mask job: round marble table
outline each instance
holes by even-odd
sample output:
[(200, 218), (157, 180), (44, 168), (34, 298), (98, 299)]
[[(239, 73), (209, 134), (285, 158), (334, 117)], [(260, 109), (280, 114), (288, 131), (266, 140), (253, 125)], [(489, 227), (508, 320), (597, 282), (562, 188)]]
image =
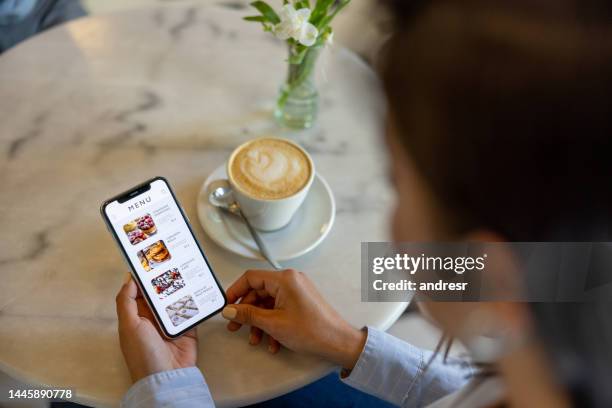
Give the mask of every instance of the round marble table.
[[(317, 127), (306, 132), (284, 132), (276, 128), (270, 117), (276, 93), (285, 72), (285, 47), (257, 26), (240, 20), (248, 11), (229, 3), (225, 6), (164, 7), (137, 10), (82, 19), (39, 35), (0, 56), (0, 175), (0, 224), (3, 237), (0, 243), (0, 369), (27, 382), (76, 389), (77, 401), (97, 406), (116, 406), (130, 383), (117, 340), (114, 298), (127, 270), (99, 215), (99, 204), (106, 198), (154, 175), (164, 175), (170, 180), (192, 220), (197, 220), (195, 203), (199, 187), (207, 175), (225, 160), (232, 148), (249, 138), (270, 133), (284, 135), (300, 142), (313, 154), (318, 170), (330, 183), (338, 203), (335, 228), (318, 249), (285, 265), (307, 272), (334, 306), (353, 324), (388, 328), (406, 307), (403, 303), (361, 303), (360, 298), (360, 242), (386, 239), (391, 196), (385, 177), (385, 157), (380, 147), (385, 107), (376, 76), (360, 59), (336, 45), (321, 60), (322, 113)], [(227, 331), (220, 316), (199, 326), (200, 352), (199, 363), (218, 406), (236, 406), (264, 400), (303, 386), (333, 369), (327, 362), (285, 351), (270, 357), (265, 348), (248, 346), (246, 329), (236, 335)], [(267, 264), (238, 258), (213, 243), (195, 223), (195, 229), (224, 287), (250, 267), (266, 268)]]

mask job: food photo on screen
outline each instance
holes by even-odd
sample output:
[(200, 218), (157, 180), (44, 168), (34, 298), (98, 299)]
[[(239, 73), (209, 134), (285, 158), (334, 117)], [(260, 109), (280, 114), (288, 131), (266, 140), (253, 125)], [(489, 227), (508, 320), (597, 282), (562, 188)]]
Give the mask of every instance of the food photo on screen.
[(172, 304), (166, 307), (166, 311), (171, 321), (174, 326), (178, 326), (197, 315), (200, 312), (195, 302), (191, 296), (187, 295), (178, 300)]
[(180, 289), (185, 287), (185, 281), (176, 267), (163, 273), (150, 281), (153, 286), (155, 291), (158, 295), (161, 300), (166, 298)]
[(143, 267), (147, 271), (149, 271), (156, 268), (160, 265), (168, 261), (172, 258), (170, 253), (168, 249), (163, 240), (160, 240), (148, 246), (142, 250), (137, 253), (139, 259)]
[(135, 245), (149, 238), (157, 233), (157, 228), (150, 214), (146, 214), (146, 215), (139, 217), (128, 223), (127, 223), (122, 227), (132, 245)]

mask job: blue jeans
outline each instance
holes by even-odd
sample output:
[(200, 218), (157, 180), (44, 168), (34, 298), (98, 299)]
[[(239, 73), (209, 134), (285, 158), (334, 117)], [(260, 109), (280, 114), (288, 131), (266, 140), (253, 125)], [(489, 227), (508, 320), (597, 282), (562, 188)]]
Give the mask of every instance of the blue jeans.
[(85, 11), (78, 0), (38, 0), (32, 11), (21, 20), (7, 24), (0, 25), (0, 53), (35, 34), (56, 25), (86, 15)]
[(335, 408), (390, 408), (395, 406), (384, 401), (355, 389), (341, 382), (337, 373), (333, 373), (313, 383), (290, 393), (268, 401), (249, 406), (248, 408), (291, 408), (295, 407), (300, 408), (324, 407)]

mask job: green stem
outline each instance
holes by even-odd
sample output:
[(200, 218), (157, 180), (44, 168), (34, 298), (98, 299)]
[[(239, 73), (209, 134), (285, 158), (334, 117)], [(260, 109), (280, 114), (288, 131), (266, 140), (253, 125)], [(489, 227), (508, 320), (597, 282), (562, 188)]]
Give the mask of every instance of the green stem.
[[(281, 109), (283, 109), (291, 93), (305, 82), (310, 76), (314, 68), (321, 47), (317, 44), (309, 49), (300, 64), (289, 64), (289, 70), (285, 86), (283, 88), (281, 94), (278, 99), (277, 106)], [(290, 53), (292, 50), (290, 46)]]

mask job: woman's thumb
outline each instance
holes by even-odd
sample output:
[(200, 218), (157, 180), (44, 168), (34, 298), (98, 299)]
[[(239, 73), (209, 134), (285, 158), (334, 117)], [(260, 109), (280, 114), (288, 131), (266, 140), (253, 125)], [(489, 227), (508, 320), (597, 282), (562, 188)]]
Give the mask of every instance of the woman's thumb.
[(274, 314), (274, 310), (261, 308), (248, 304), (232, 304), (224, 308), (222, 312), (223, 317), (228, 320), (234, 321), (238, 323), (257, 327), (265, 331), (269, 328), (272, 318)]

